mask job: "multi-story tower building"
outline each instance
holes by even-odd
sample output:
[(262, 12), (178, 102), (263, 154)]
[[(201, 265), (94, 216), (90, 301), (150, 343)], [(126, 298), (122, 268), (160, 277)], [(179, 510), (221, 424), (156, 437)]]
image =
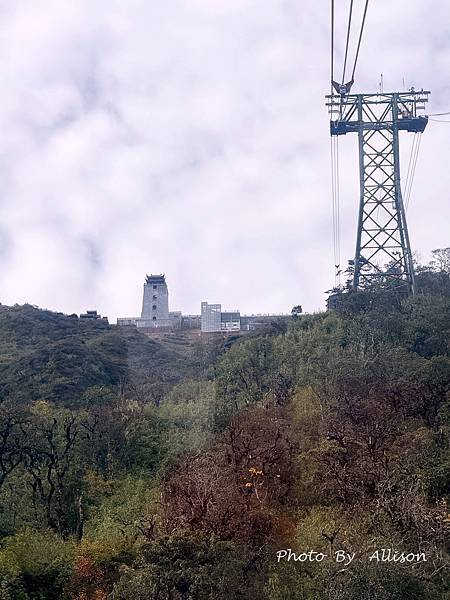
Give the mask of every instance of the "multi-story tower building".
[(147, 275), (144, 285), (143, 303), (142, 307), (141, 318), (147, 320), (159, 322), (166, 322), (169, 318), (168, 290), (164, 274), (160, 275)]

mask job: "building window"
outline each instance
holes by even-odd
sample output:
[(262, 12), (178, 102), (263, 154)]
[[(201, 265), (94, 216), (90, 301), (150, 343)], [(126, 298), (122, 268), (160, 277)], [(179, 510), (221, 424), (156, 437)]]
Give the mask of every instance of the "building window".
[(155, 306), (154, 304), (152, 307), (153, 310), (156, 310), (157, 308), (156, 304)]
[(157, 288), (157, 286), (155, 285), (153, 285), (153, 289), (156, 290)]
[(155, 316), (151, 319), (154, 321), (156, 321), (156, 316)]

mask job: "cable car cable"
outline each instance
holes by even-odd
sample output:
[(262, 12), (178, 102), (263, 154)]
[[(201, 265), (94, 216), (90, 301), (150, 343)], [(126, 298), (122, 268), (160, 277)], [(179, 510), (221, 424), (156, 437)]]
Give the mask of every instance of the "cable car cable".
[(369, 0), (366, 0), (362, 21), (360, 32), (357, 49), (353, 68), (351, 80), (354, 80), (354, 77), (358, 58), (360, 49), (363, 32), (364, 29), (367, 12)]
[(342, 85), (344, 85), (345, 79), (345, 74), (348, 54), (349, 42), (351, 26), (352, 17), (353, 5), (353, 0), (350, 0), (349, 16), (348, 23), (347, 31), (346, 46), (344, 62), (342, 78)]

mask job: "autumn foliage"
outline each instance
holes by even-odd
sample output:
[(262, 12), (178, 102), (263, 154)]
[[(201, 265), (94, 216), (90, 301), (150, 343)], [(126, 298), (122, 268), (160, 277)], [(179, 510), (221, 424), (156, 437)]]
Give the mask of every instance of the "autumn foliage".
[[(122, 331), (104, 324), (88, 323), (29, 307), (0, 307), (0, 600), (360, 600), (445, 600), (447, 586), (449, 510), (450, 275), (445, 250), (435, 254), (434, 263), (417, 269), (417, 294), (413, 299), (388, 288), (341, 295), (333, 310), (310, 316), (296, 311), (290, 322), (268, 324), (266, 329), (246, 335), (203, 339), (177, 332), (150, 339), (135, 331)], [(312, 549), (330, 554), (342, 547), (363, 557), (374, 545), (412, 551), (422, 548), (431, 559), (422, 565), (378, 567), (359, 560), (346, 569), (329, 561), (319, 566), (277, 563), (276, 552), (279, 548)]]

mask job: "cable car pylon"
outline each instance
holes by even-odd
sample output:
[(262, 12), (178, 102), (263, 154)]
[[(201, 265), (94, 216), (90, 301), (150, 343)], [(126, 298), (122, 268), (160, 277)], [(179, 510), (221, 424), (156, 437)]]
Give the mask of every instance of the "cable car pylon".
[[(419, 114), (425, 107), (430, 92), (412, 88), (405, 92), (357, 94), (350, 93), (354, 82), (354, 77), (367, 10), (368, 0), (366, 2), (351, 80), (345, 84), (345, 67), (341, 84), (333, 80), (334, 10), (334, 2), (332, 2), (332, 52), (331, 93), (325, 98), (330, 114), (330, 133), (333, 138), (351, 133), (358, 134), (360, 195), (356, 244), (354, 260), (349, 261), (353, 276), (351, 285), (354, 290), (388, 286), (400, 287), (414, 294), (415, 288), (414, 268), (401, 187), (400, 168), (399, 135), (401, 131), (422, 133), (427, 126), (428, 118)], [(353, 1), (350, 5), (349, 24), (350, 29)], [(347, 59), (349, 33), (348, 28), (346, 54)]]

